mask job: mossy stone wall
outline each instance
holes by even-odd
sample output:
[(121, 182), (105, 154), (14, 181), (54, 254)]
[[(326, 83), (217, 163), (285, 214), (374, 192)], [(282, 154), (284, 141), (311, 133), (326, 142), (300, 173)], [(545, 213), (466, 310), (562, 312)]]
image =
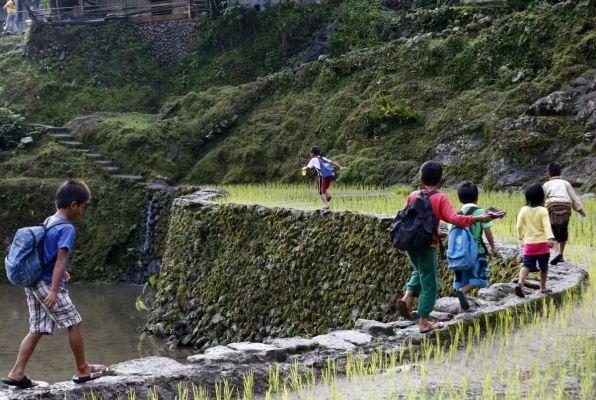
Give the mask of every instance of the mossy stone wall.
[[(320, 334), (336, 328), (351, 328), (356, 318), (383, 320), (386, 315), (386, 305), (391, 296), (402, 291), (411, 273), (411, 265), (391, 246), (388, 230), (391, 218), (343, 212), (337, 213), (270, 208), (254, 205), (217, 205), (206, 203), (174, 208), (171, 215), (165, 253), (149, 330), (201, 346), (247, 340), (259, 341), (266, 337), (283, 337)], [(441, 295), (449, 294), (452, 274), (441, 264), (438, 273), (443, 284)], [(513, 269), (499, 269), (500, 274)], [(494, 275), (497, 280), (504, 278)]]

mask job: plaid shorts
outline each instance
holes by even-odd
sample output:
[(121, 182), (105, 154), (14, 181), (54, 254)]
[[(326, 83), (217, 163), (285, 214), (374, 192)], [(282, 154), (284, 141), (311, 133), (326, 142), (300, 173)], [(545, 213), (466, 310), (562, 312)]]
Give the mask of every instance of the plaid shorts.
[(51, 310), (47, 309), (43, 302), (50, 291), (50, 285), (43, 280), (39, 280), (36, 284), (31, 287), (25, 288), (30, 317), (30, 333), (36, 333), (53, 334), (57, 325), (60, 328), (66, 328), (81, 322), (82, 320), (80, 315), (72, 302), (66, 289), (60, 288), (57, 298), (57, 302)]

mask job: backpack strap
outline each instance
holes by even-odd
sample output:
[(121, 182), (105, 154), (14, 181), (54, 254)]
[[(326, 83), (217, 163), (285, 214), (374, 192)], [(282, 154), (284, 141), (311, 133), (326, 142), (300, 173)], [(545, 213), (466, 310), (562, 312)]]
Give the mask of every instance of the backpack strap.
[[(442, 243), (441, 237), (439, 233), (439, 227), (440, 221), (437, 220), (437, 225), (436, 229), (437, 233), (437, 237), (439, 244), (439, 255), (440, 259), (446, 259), (445, 251), (443, 241)], [(418, 197), (423, 196), (425, 196), (429, 198), (434, 195), (439, 193), (438, 191), (434, 190), (425, 194), (423, 190), (418, 191)]]
[[(64, 218), (58, 218), (50, 223), (51, 217), (47, 217), (41, 226), (43, 226), (45, 230), (46, 234), (52, 228), (56, 226), (63, 225), (73, 225), (70, 221)], [(42, 271), (42, 275), (49, 271), (54, 266), (57, 259), (57, 255), (51, 259), (46, 262), (43, 266)], [(37, 246), (38, 255), (40, 261), (43, 265), (44, 253), (45, 235)]]
[[(467, 210), (465, 214), (460, 212), (457, 213), (461, 215), (466, 215), (470, 216), (474, 214), (473, 213), (479, 209), (479, 207), (472, 206)], [(484, 242), (483, 240), (482, 233), (482, 228), (481, 226), (480, 235), (480, 243), (482, 247), (483, 247), (485, 251), (485, 255), (489, 254), (487, 247)], [(477, 224), (482, 223), (480, 222), (475, 222), (474, 225)]]

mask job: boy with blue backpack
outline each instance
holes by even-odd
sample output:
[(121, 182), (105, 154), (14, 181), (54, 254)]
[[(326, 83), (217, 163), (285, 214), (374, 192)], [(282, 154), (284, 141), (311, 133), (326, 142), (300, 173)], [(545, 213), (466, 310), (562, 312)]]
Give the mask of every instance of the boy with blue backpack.
[(395, 302), (395, 306), (402, 318), (413, 320), (410, 305), (412, 299), (416, 294), (419, 298), (417, 314), (420, 318), (419, 327), (420, 333), (426, 333), (441, 327), (443, 323), (429, 320), (429, 316), (435, 305), (438, 287), (437, 276), (437, 248), (440, 244), (439, 231), (439, 224), (441, 220), (459, 227), (469, 227), (478, 222), (488, 222), (493, 218), (487, 213), (479, 215), (458, 215), (452, 203), (444, 193), (437, 192), (442, 182), (442, 165), (435, 161), (427, 161), (420, 167), (420, 182), (425, 186), (422, 190), (412, 192), (408, 197), (406, 203), (406, 208), (397, 215), (391, 229), (391, 238), (394, 246), (401, 251), (405, 251), (413, 267), (412, 276), (406, 287), (406, 291), (402, 299)]
[[(451, 225), (447, 255), (449, 268), (454, 270), (455, 276), (453, 285), (460, 304), (460, 313), (469, 310), (470, 306), (466, 296), (472, 289), (486, 287), (488, 282), (489, 268), (487, 258), (489, 252), (482, 238), (484, 233), (489, 244), (493, 256), (498, 256), (491, 230), (492, 222), (477, 222), (468, 228), (458, 228)], [(457, 214), (464, 215), (479, 216), (485, 214), (485, 209), (477, 207), (478, 195), (478, 188), (473, 182), (464, 182), (458, 186), (458, 198), (463, 205), (461, 211)]]
[[(85, 207), (91, 196), (88, 186), (83, 181), (69, 180), (60, 186), (56, 194), (56, 213), (45, 220), (43, 228), (37, 227), (19, 229), (5, 262), (8, 277), (11, 282), (25, 287), (30, 317), (30, 331), (21, 343), (16, 362), (7, 377), (1, 380), (4, 384), (22, 389), (30, 388), (39, 384), (25, 375), (25, 368), (38, 343), (42, 336), (53, 334), (56, 327), (67, 328), (69, 343), (76, 361), (76, 373), (73, 377), (74, 383), (84, 383), (102, 376), (108, 370), (104, 365), (89, 365), (85, 357), (80, 315), (72, 302), (63, 284), (71, 278), (66, 268), (70, 254), (74, 246), (76, 232), (72, 223), (82, 215)], [(34, 240), (33, 246), (27, 245), (27, 237), (21, 234), (27, 231)], [(30, 261), (32, 257), (37, 259), (37, 264)], [(22, 256), (28, 249), (28, 257)]]
[(334, 161), (321, 156), (321, 149), (317, 146), (313, 146), (310, 151), (310, 156), (311, 158), (307, 166), (302, 168), (304, 176), (307, 169), (315, 169), (317, 172), (318, 178), (316, 182), (316, 188), (324, 204), (324, 208), (328, 210), (331, 197), (328, 193), (328, 189), (334, 179), (335, 180), (337, 174), (335, 168), (339, 170), (344, 168)]

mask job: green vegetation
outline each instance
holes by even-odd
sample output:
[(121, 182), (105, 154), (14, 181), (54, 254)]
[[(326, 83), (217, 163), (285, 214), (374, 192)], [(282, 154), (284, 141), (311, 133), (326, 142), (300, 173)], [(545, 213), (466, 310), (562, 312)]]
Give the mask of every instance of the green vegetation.
[[(76, 134), (85, 139), (93, 132), (104, 139), (103, 148), (114, 158), (130, 164), (134, 170), (192, 184), (204, 183), (295, 182), (300, 178), (294, 172), (305, 163), (307, 149), (314, 144), (320, 145), (328, 156), (349, 167), (339, 180), (346, 183), (387, 184), (412, 182), (420, 162), (435, 156), (447, 164), (447, 176), (452, 180), (471, 179), (490, 187), (500, 186), (499, 179), (508, 172), (527, 169), (557, 159), (567, 166), (593, 153), (594, 145), (580, 121), (567, 116), (539, 117), (533, 125), (511, 128), (532, 102), (580, 76), (588, 76), (595, 65), (596, 39), (592, 5), (582, 2), (572, 9), (559, 10), (537, 7), (509, 14), (503, 9), (441, 7), (436, 10), (421, 10), (413, 20), (406, 18), (406, 11), (382, 10), (375, 1), (356, 5), (349, 1), (335, 8), (328, 20), (338, 21), (329, 38), (329, 53), (338, 56), (307, 64), (294, 70), (284, 70), (251, 83), (200, 90), (167, 102), (156, 120), (148, 125), (132, 129), (126, 134), (144, 138), (146, 161), (139, 159), (137, 143), (119, 143), (122, 133), (105, 125), (101, 117), (92, 117), (83, 125), (72, 124)], [(222, 48), (221, 56), (244, 46), (252, 51), (265, 35), (273, 35), (272, 42), (282, 40), (256, 22), (261, 18), (290, 18), (282, 10), (241, 17), (238, 24), (255, 22), (255, 33), (242, 36), (208, 35), (210, 46)], [(478, 21), (489, 11), (494, 19), (489, 28), (446, 35), (443, 30)], [(377, 25), (350, 18), (348, 10), (358, 10), (361, 19), (386, 22), (378, 37), (360, 33)], [(212, 64), (209, 57), (195, 72), (216, 83), (239, 83), (250, 77), (219, 81), (213, 74), (202, 75)], [(408, 41), (389, 40), (404, 28), (412, 35), (423, 30), (431, 34)], [(177, 160), (169, 160), (166, 156), (172, 143), (179, 149)], [(239, 63), (255, 59), (252, 53), (233, 57)], [(563, 159), (557, 145), (571, 150), (574, 156)], [(332, 47), (344, 35), (349, 45)], [(365, 45), (370, 47), (340, 55), (338, 54)], [(595, 182), (588, 182), (584, 190), (591, 191)], [(387, 23), (387, 15), (395, 17), (397, 22)], [(289, 16), (297, 12), (295, 7), (288, 7)], [(325, 20), (326, 8), (318, 14)], [(232, 67), (221, 67), (223, 71), (233, 71)], [(205, 83), (188, 84), (202, 88)], [(128, 114), (113, 118), (129, 119)], [(516, 183), (522, 184), (532, 178), (526, 178)], [(120, 144), (108, 149), (111, 142)]]

